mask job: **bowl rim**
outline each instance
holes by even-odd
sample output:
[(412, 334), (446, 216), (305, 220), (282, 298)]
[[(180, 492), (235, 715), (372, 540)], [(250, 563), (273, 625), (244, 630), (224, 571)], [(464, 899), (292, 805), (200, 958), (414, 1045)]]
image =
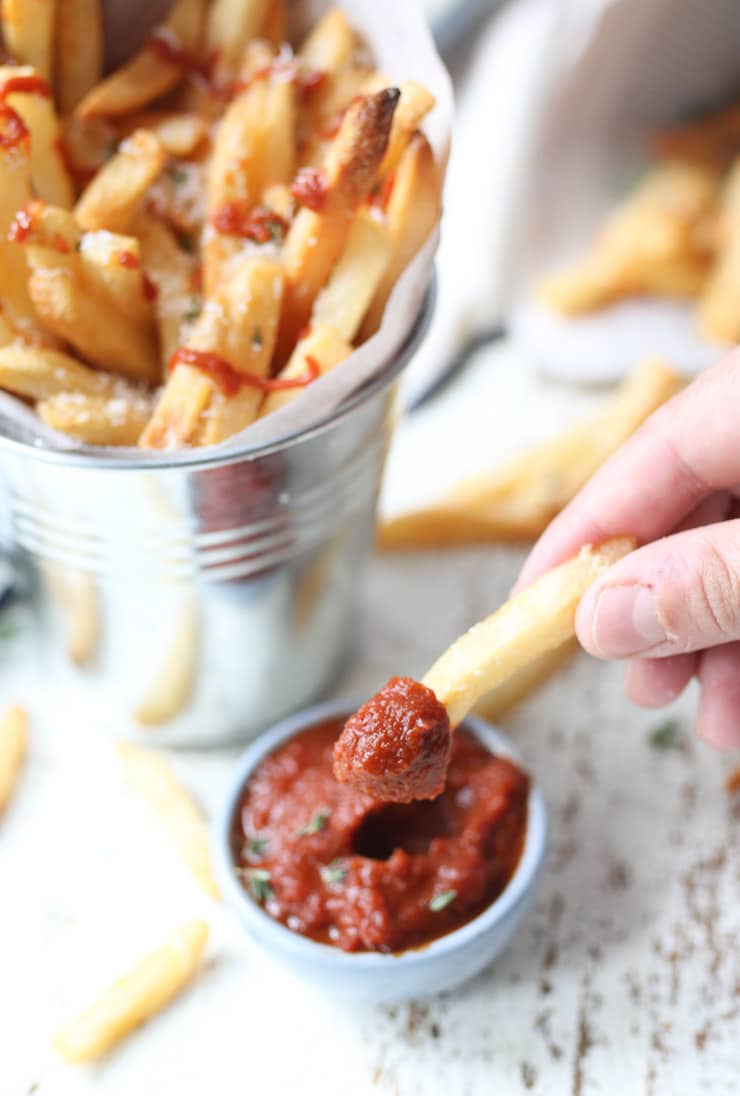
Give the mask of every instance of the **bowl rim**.
[[(299, 732), (322, 721), (350, 714), (364, 701), (350, 699), (326, 701), (306, 708), (282, 720), (257, 738), (242, 754), (233, 773), (228, 791), (214, 825), (212, 845), (217, 878), (225, 899), (248, 925), (252, 939), (267, 949), (272, 946), (299, 959), (329, 965), (336, 971), (387, 972), (400, 964), (407, 968), (420, 966), (464, 947), (492, 930), (525, 901), (537, 880), (546, 855), (548, 839), (547, 811), (541, 790), (531, 774), (525, 844), (514, 874), (498, 897), (478, 915), (458, 928), (426, 944), (399, 953), (347, 952), (296, 933), (266, 913), (250, 896), (238, 880), (231, 852), (230, 836), (233, 822), (245, 784), (262, 760)], [(493, 752), (519, 764), (523, 763), (519, 752), (501, 730), (477, 716), (468, 716), (461, 724)], [(264, 938), (267, 934), (272, 937), (269, 946)]]

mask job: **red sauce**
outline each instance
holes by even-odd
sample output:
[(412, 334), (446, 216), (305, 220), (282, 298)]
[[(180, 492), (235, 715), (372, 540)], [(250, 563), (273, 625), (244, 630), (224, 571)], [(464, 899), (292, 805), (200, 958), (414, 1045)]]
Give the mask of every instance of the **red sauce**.
[(447, 712), (431, 690), (410, 678), (394, 677), (347, 721), (335, 747), (334, 772), (337, 780), (351, 784), (360, 791), (390, 802), (409, 802), (415, 799), (432, 799), (442, 791), (453, 741)]
[(33, 202), (16, 212), (14, 219), (10, 226), (8, 233), (8, 239), (13, 242), (21, 243), (25, 243), (29, 237), (33, 227), (34, 220), (33, 207)]
[(0, 148), (11, 150), (17, 149), (22, 144), (27, 144), (30, 139), (29, 131), (20, 115), (7, 103), (0, 101)]
[(527, 822), (528, 777), (511, 762), (494, 756), (464, 728), (456, 732), (445, 790), (436, 800), (389, 806), (334, 780), (332, 772), (333, 747), (343, 722), (337, 720), (307, 729), (274, 752), (258, 768), (245, 789), (232, 834), (232, 849), (244, 885), (270, 915), (301, 935), (349, 951), (395, 952), (420, 946), (463, 925), (484, 910), (502, 892), (516, 868), (523, 847)]
[(144, 271), (142, 274), (142, 292), (145, 300), (152, 302), (158, 298), (159, 291), (157, 286)]
[(308, 369), (307, 373), (300, 376), (288, 378), (264, 378), (248, 371), (239, 371), (223, 358), (214, 353), (182, 347), (174, 352), (168, 364), (168, 368), (171, 372), (180, 362), (198, 369), (210, 377), (228, 399), (234, 396), (244, 387), (252, 387), (266, 393), (304, 387), (308, 385), (318, 378), (321, 372), (320, 365), (315, 359), (306, 354)]
[(117, 253), (116, 258), (119, 265), (128, 269), (138, 269), (141, 264), (139, 257), (133, 252), (122, 250)]
[(165, 27), (159, 27), (152, 32), (147, 41), (147, 47), (155, 53), (164, 62), (191, 71), (199, 71), (201, 67), (200, 63), (196, 57), (186, 50), (175, 34)]
[(59, 233), (53, 233), (51, 240), (51, 244), (54, 250), (60, 253), (65, 254), (69, 253), (70, 249), (69, 245), (62, 235)]
[(211, 218), (211, 224), (220, 234), (240, 236), (261, 244), (273, 241), (281, 242), (289, 226), (286, 219), (267, 207), (259, 206), (249, 210), (238, 202), (229, 202), (216, 209)]
[(10, 76), (0, 83), (0, 100), (4, 102), (8, 95), (15, 93), (35, 93), (47, 98), (51, 98), (51, 90), (49, 84), (42, 76), (35, 74), (21, 74)]
[(328, 193), (328, 186), (325, 174), (321, 169), (307, 167), (300, 170), (290, 189), (291, 195), (301, 205), (316, 212), (320, 211), (324, 207)]
[(304, 102), (310, 99), (313, 94), (326, 83), (329, 75), (324, 71), (303, 69), (298, 61), (287, 49), (283, 51), (271, 64), (261, 67), (254, 71), (249, 78), (235, 81), (227, 88), (220, 90), (221, 97), (231, 98), (252, 86), (255, 82), (276, 77), (292, 84), (296, 89), (300, 98)]

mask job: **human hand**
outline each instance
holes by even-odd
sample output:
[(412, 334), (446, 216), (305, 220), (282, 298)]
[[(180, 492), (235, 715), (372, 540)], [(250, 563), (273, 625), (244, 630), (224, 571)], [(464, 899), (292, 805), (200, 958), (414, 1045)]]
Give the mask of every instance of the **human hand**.
[(632, 700), (645, 707), (659, 707), (676, 698), (694, 675), (699, 679), (701, 694), (697, 726), (700, 737), (719, 749), (740, 748), (740, 351), (735, 351), (653, 414), (624, 446), (617, 451), (543, 534), (527, 560), (516, 586), (521, 588), (575, 552), (583, 543), (598, 543), (623, 533), (637, 536), (640, 547), (616, 565), (587, 591), (579, 605), (576, 622), (578, 639), (588, 652), (601, 659), (629, 659), (625, 689)]

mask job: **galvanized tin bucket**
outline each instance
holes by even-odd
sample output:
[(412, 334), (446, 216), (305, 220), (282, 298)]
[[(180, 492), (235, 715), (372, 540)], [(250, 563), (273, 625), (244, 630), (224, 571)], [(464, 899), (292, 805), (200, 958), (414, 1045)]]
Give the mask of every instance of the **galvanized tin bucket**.
[(382, 374), (314, 428), (266, 445), (239, 448), (225, 456), (207, 450), (187, 451), (139, 462), (39, 449), (0, 436), (0, 536), (38, 611), (42, 644), (57, 681), (74, 683), (81, 703), (97, 712), (103, 725), (117, 734), (139, 734), (153, 744), (206, 747), (244, 741), (327, 690), (349, 652), (358, 584), (372, 545), (375, 504), (392, 424), (395, 382), (424, 335), (432, 307), (431, 293), (410, 337)]

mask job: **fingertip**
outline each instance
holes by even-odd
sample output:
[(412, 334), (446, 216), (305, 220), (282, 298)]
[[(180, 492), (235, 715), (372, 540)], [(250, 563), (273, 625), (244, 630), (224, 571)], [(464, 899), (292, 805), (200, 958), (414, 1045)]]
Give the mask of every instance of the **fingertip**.
[(582, 597), (577, 607), (575, 622), (576, 634), (579, 642), (586, 651), (594, 657), (602, 659), (607, 657), (596, 642), (594, 627), (595, 612), (599, 594), (602, 588), (602, 584), (597, 582), (590, 587)]
[(707, 744), (720, 751), (740, 749), (740, 643), (736, 642), (703, 652), (700, 659), (698, 674), (701, 686), (701, 695), (697, 720), (697, 734)]

